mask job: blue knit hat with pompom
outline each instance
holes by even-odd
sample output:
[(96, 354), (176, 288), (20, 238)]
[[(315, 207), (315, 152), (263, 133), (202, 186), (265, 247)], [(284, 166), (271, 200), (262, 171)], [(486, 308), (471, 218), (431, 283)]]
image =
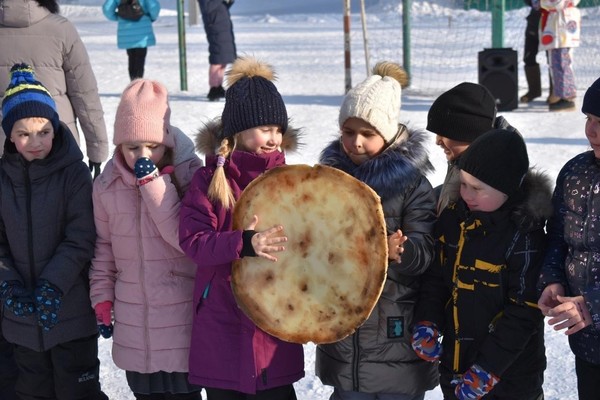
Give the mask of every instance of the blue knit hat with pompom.
[(15, 64), (10, 71), (10, 79), (8, 87), (5, 92), (2, 104), (2, 127), (7, 137), (10, 137), (13, 126), (20, 119), (32, 117), (42, 117), (48, 119), (52, 124), (55, 131), (59, 128), (59, 117), (56, 109), (56, 105), (49, 92), (44, 85), (37, 81), (32, 67), (26, 64)]

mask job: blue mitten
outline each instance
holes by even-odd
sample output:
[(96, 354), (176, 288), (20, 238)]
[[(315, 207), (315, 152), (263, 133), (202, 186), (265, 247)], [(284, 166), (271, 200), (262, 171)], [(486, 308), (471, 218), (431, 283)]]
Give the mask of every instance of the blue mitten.
[(38, 325), (42, 327), (45, 331), (48, 331), (54, 327), (58, 322), (58, 313), (61, 305), (62, 291), (58, 288), (46, 280), (43, 280), (38, 283), (34, 293), (34, 300), (38, 315)]
[(499, 381), (500, 379), (492, 373), (486, 371), (478, 365), (474, 364), (463, 374), (462, 378), (457, 381), (457, 385), (455, 389), (455, 395), (460, 400), (468, 400), (479, 399), (488, 394)]
[(413, 349), (420, 358), (429, 362), (434, 362), (438, 360), (441, 354), (442, 350), (441, 344), (439, 340), (439, 331), (436, 325), (429, 321), (420, 321), (414, 325), (411, 343)]
[(153, 161), (146, 157), (142, 157), (135, 162), (134, 168), (139, 187), (153, 180), (159, 176), (159, 171), (153, 162)]
[(8, 310), (10, 310), (15, 316), (22, 317), (33, 315), (35, 313), (35, 309), (31, 294), (27, 289), (25, 289), (21, 283), (17, 281), (3, 281), (0, 285), (0, 296)]

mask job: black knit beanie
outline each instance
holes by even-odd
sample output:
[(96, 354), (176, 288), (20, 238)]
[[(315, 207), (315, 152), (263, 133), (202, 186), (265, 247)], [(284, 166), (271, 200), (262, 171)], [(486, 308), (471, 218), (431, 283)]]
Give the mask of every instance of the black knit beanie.
[(439, 96), (432, 105), (428, 113), (426, 130), (450, 139), (469, 143), (474, 141), (477, 137), (493, 128), (497, 110), (494, 98), (487, 88), (475, 83), (463, 82)]
[(600, 78), (598, 78), (587, 90), (584, 97), (582, 108), (582, 112), (588, 114), (588, 113), (598, 117), (600, 117)]
[(459, 168), (485, 183), (510, 197), (518, 191), (529, 167), (529, 161), (525, 142), (519, 133), (502, 129), (495, 129), (485, 133), (474, 140), (460, 158), (459, 163)]
[(241, 57), (237, 59), (228, 73), (228, 86), (225, 97), (225, 106), (222, 113), (223, 137), (230, 137), (244, 130), (265, 125), (277, 125), (281, 127), (282, 132), (286, 132), (288, 125), (288, 117), (285, 105), (281, 96), (272, 81), (275, 77), (273, 70), (269, 65), (252, 58)]

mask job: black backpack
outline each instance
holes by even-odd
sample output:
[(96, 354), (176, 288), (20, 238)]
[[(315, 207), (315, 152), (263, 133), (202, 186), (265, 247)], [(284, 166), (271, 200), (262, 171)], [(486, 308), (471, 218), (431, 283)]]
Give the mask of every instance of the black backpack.
[(144, 15), (144, 11), (141, 5), (138, 0), (120, 0), (120, 3), (117, 8), (117, 14), (119, 17), (127, 20), (136, 21), (140, 20), (143, 15)]

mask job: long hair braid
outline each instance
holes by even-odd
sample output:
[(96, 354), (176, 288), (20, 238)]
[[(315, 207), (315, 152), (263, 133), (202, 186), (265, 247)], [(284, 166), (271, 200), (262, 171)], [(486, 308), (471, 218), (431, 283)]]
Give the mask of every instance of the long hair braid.
[(231, 146), (228, 138), (224, 138), (221, 142), (220, 146), (217, 151), (218, 159), (216, 168), (212, 179), (208, 189), (208, 197), (211, 201), (218, 202), (227, 210), (232, 208), (235, 203), (235, 198), (226, 177), (224, 167), (225, 161), (232, 151), (232, 146)]

